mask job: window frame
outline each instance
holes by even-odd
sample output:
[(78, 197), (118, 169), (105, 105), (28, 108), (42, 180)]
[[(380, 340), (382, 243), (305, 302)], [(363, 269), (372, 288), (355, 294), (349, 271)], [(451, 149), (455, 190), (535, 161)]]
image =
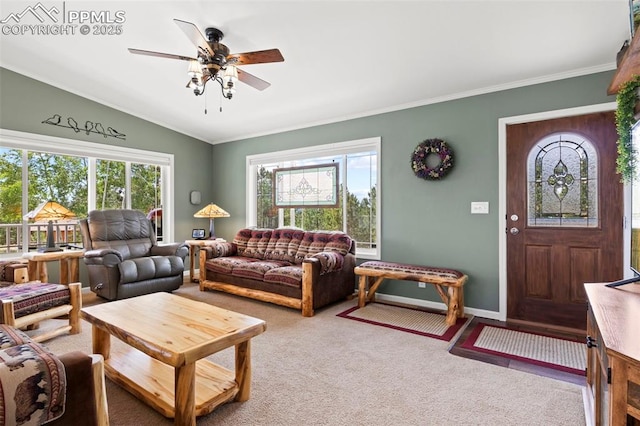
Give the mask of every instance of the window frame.
[[(173, 213), (174, 209), (174, 155), (172, 154), (77, 140), (38, 134), (16, 131), (0, 128), (0, 147), (33, 151), (45, 152), (50, 154), (83, 157), (88, 159), (88, 211), (95, 209), (96, 203), (95, 191), (96, 179), (96, 159), (104, 160), (119, 161), (127, 163), (126, 170), (130, 168), (130, 163), (138, 163), (159, 166), (161, 170), (161, 194), (163, 213), (163, 242), (173, 242), (175, 230)], [(22, 215), (28, 214), (28, 193), (24, 188), (28, 183), (26, 177), (26, 168), (23, 167)], [(130, 173), (127, 173), (127, 186), (130, 185)], [(126, 204), (130, 206), (130, 195)], [(23, 156), (27, 154), (23, 150)]]
[[(322, 157), (357, 153), (365, 151), (376, 151), (376, 241), (372, 242), (376, 245), (375, 252), (367, 253), (359, 253), (356, 248), (356, 257), (364, 259), (372, 259), (377, 260), (381, 258), (382, 245), (381, 210), (381, 137), (368, 138), (313, 146), (251, 155), (246, 155), (246, 227), (253, 227), (257, 226), (257, 166), (267, 163), (282, 163), (286, 161), (303, 160)], [(343, 182), (346, 186), (346, 176), (343, 176)], [(343, 213), (346, 217), (346, 208)]]

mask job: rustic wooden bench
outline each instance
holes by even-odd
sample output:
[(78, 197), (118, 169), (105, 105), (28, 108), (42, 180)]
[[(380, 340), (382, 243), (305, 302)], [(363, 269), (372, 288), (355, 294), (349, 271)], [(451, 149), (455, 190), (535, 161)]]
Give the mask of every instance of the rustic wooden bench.
[(446, 325), (455, 325), (457, 318), (464, 316), (464, 307), (463, 284), (469, 279), (467, 275), (459, 271), (448, 269), (380, 261), (367, 261), (354, 269), (355, 274), (359, 276), (358, 307), (364, 307), (366, 303), (374, 300), (375, 293), (384, 279), (392, 279), (421, 282), (434, 285), (447, 307)]

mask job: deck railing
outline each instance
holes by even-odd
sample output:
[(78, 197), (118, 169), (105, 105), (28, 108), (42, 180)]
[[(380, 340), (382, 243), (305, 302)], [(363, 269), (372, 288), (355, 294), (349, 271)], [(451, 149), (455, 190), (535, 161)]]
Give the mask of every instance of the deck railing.
[[(23, 249), (23, 224), (0, 224), (0, 255), (10, 253), (19, 253), (36, 250), (39, 248), (46, 247), (47, 241), (48, 223), (28, 223), (29, 239), (27, 246), (27, 250)], [(53, 223), (54, 239), (56, 245), (61, 246), (67, 245), (82, 246), (82, 240), (78, 222), (66, 222), (64, 223)]]

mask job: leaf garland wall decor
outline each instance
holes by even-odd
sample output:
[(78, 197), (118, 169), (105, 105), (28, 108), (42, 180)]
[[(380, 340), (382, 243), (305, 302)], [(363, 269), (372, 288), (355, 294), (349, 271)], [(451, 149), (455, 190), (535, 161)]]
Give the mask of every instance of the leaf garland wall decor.
[(617, 94), (617, 108), (615, 112), (616, 128), (618, 136), (617, 145), (617, 149), (618, 155), (616, 161), (616, 172), (621, 175), (621, 181), (624, 183), (630, 182), (634, 179), (637, 162), (632, 142), (632, 129), (636, 121), (634, 112), (638, 97), (637, 92), (640, 85), (640, 77), (634, 75), (634, 78), (621, 86)]

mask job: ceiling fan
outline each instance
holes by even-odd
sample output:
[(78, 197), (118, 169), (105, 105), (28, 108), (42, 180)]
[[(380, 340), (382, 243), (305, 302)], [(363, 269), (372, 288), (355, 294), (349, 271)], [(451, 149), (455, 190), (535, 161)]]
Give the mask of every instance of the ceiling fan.
[(211, 27), (205, 29), (206, 38), (194, 24), (174, 18), (175, 22), (197, 48), (197, 58), (131, 48), (128, 49), (131, 53), (166, 58), (188, 61), (189, 65), (188, 73), (190, 77), (187, 87), (193, 90), (196, 96), (204, 93), (206, 83), (211, 80), (217, 81), (221, 86), (223, 96), (230, 100), (235, 92), (235, 84), (238, 80), (259, 90), (263, 90), (269, 87), (269, 83), (245, 71), (238, 69), (237, 65), (244, 65), (277, 62), (282, 62), (284, 59), (279, 49), (274, 49), (232, 54), (229, 48), (220, 42), (225, 37), (221, 30)]

